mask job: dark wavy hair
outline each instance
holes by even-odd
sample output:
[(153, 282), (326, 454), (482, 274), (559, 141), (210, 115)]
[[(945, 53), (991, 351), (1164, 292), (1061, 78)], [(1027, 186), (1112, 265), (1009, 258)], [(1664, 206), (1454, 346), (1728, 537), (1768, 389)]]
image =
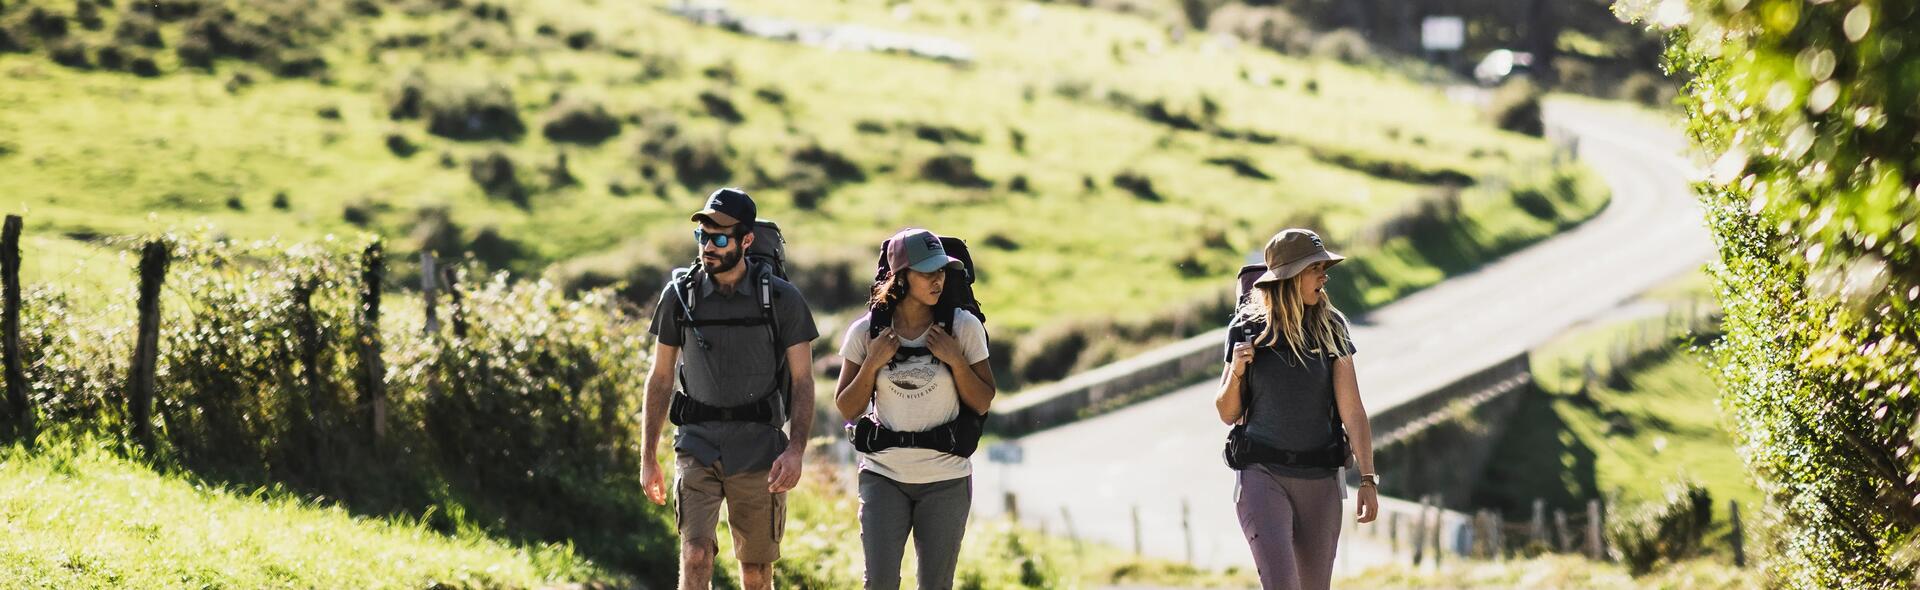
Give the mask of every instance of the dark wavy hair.
[(870, 308), (891, 307), (906, 296), (909, 284), (905, 274), (895, 270), (889, 272), (888, 276), (874, 283), (871, 288), (868, 304)]

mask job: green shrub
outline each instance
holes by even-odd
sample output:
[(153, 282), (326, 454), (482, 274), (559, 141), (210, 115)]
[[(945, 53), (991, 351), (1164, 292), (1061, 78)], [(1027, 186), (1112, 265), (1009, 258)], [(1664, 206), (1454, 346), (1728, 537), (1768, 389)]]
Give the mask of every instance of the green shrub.
[(1609, 545), (1619, 554), (1633, 575), (1643, 575), (1651, 572), (1662, 561), (1675, 562), (1698, 555), (1703, 550), (1703, 542), (1712, 522), (1712, 497), (1707, 489), (1689, 480), (1670, 486), (1663, 501), (1645, 503), (1618, 514), (1606, 525)]
[(1911, 585), (1920, 547), (1920, 485), (1909, 475), (1920, 471), (1920, 453), (1911, 452), (1915, 418), (1920, 412), (1920, 290), (1920, 201), (1912, 190), (1920, 175), (1920, 150), (1912, 140), (1920, 130), (1920, 114), (1906, 107), (1920, 91), (1912, 72), (1920, 54), (1898, 49), (1920, 35), (1909, 5), (1882, 3), (1729, 3), (1694, 1), (1687, 21), (1661, 23), (1671, 37), (1668, 66), (1688, 76), (1684, 99), (1693, 139), (1714, 160), (1699, 191), (1720, 253), (1713, 267), (1726, 316), (1716, 354), (1724, 399), (1750, 471), (1770, 494), (1769, 576), (1782, 587), (1902, 587)]
[(88, 46), (82, 41), (71, 38), (66, 38), (55, 42), (49, 47), (49, 56), (54, 62), (67, 67), (79, 69), (92, 69), (93, 64), (88, 54)]
[(679, 183), (690, 191), (700, 192), (712, 186), (732, 181), (733, 170), (729, 162), (731, 155), (726, 145), (716, 136), (704, 134), (696, 135), (683, 132), (676, 121), (665, 115), (657, 115), (646, 126), (635, 154), (634, 165), (644, 178), (657, 180), (659, 164), (665, 164), (674, 174)]
[(423, 109), (428, 122), (428, 131), (433, 134), (459, 140), (479, 140), (494, 139), (515, 141), (524, 133), (525, 129), (511, 91), (507, 85), (495, 83), (483, 85), (454, 85), (438, 88), (426, 94)]
[(486, 153), (469, 161), (469, 177), (489, 196), (506, 199), (521, 207), (526, 207), (528, 196), (526, 187), (520, 182), (515, 161), (504, 152), (499, 150), (491, 150)]
[(971, 188), (978, 189), (991, 188), (993, 182), (978, 174), (975, 169), (972, 156), (955, 152), (949, 152), (925, 159), (919, 167), (919, 177), (924, 180), (961, 188)]
[(1543, 92), (1533, 83), (1525, 77), (1518, 77), (1510, 80), (1501, 86), (1493, 95), (1489, 103), (1488, 112), (1496, 126), (1505, 130), (1537, 137), (1544, 136), (1544, 125), (1542, 119), (1541, 99)]
[(1665, 93), (1658, 77), (1645, 72), (1635, 72), (1627, 77), (1619, 86), (1617, 98), (1624, 100), (1632, 101), (1649, 106), (1659, 106)]
[(569, 97), (557, 102), (548, 110), (542, 132), (549, 140), (587, 144), (598, 144), (620, 133), (622, 124), (619, 119), (610, 114), (600, 102), (582, 98)]
[(133, 44), (155, 49), (164, 48), (164, 41), (156, 22), (151, 16), (137, 12), (127, 12), (122, 15), (114, 31), (114, 40), (128, 44)]
[(1115, 187), (1125, 190), (1141, 200), (1152, 202), (1159, 202), (1164, 199), (1157, 191), (1153, 185), (1152, 180), (1141, 173), (1129, 170), (1124, 170), (1115, 174), (1112, 180)]
[(1278, 52), (1297, 55), (1307, 53), (1313, 45), (1314, 35), (1308, 24), (1287, 10), (1278, 6), (1251, 6), (1234, 2), (1211, 12), (1206, 29), (1213, 32), (1229, 34)]
[(1361, 64), (1374, 60), (1374, 54), (1371, 46), (1364, 37), (1354, 30), (1342, 28), (1322, 35), (1313, 41), (1310, 52), (1315, 57), (1333, 60), (1351, 64)]
[(744, 116), (727, 96), (720, 91), (708, 90), (700, 93), (697, 98), (707, 113), (711, 116), (731, 124), (738, 124), (744, 122)]

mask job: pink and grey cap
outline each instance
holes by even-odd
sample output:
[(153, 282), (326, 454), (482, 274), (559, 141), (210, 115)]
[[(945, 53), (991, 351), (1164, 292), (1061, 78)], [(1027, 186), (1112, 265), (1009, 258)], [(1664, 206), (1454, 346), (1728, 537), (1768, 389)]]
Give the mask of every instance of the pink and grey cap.
[(939, 237), (932, 232), (924, 229), (910, 228), (898, 232), (886, 242), (886, 252), (889, 269), (909, 268), (922, 272), (932, 272), (945, 268), (951, 268), (966, 271), (965, 265), (961, 260), (948, 256)]
[(1311, 230), (1294, 228), (1281, 231), (1268, 242), (1264, 250), (1264, 260), (1268, 270), (1253, 282), (1257, 287), (1294, 277), (1308, 266), (1316, 262), (1327, 261), (1330, 266), (1341, 261), (1346, 257), (1328, 251), (1319, 236)]

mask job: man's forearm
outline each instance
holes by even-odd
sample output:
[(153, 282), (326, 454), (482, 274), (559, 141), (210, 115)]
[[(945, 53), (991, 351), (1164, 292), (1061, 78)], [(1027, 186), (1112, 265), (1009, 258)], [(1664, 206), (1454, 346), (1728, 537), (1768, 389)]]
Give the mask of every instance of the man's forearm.
[(667, 421), (667, 413), (670, 406), (672, 381), (670, 375), (666, 378), (655, 376), (649, 379), (644, 396), (643, 421), (643, 459), (649, 462), (656, 461), (658, 442)]
[(814, 415), (815, 395), (813, 378), (810, 374), (804, 377), (796, 377), (792, 383), (792, 413), (790, 417), (789, 450), (797, 449), (803, 452), (810, 437)]

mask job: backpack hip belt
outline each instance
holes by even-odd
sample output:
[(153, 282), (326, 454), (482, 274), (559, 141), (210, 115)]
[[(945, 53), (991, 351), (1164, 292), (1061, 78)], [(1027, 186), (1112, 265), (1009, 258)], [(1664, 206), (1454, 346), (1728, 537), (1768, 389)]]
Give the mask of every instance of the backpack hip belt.
[(759, 401), (737, 406), (719, 406), (703, 403), (682, 392), (675, 392), (670, 402), (669, 415), (670, 422), (677, 426), (713, 422), (753, 422), (764, 423), (772, 421), (776, 414), (777, 397), (772, 395), (765, 396)]

